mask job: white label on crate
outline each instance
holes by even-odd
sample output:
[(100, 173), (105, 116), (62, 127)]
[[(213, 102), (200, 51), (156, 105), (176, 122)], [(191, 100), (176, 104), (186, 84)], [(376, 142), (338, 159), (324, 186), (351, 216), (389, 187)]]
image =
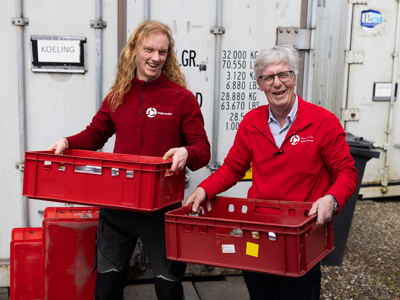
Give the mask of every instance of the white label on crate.
[(208, 212), (212, 210), (212, 207), (210, 202), (207, 202), (207, 208)]
[(235, 253), (235, 245), (233, 244), (229, 244), (231, 245), (222, 245), (222, 252), (225, 253)]

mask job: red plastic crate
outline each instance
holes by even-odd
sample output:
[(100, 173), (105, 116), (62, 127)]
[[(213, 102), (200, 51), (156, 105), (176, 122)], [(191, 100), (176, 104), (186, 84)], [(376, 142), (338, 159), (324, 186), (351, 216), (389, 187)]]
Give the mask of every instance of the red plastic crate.
[(151, 212), (182, 201), (184, 196), (185, 172), (181, 171), (170, 175), (166, 171), (171, 167), (172, 159), (163, 162), (162, 158), (79, 150), (65, 150), (63, 155), (56, 155), (51, 151), (25, 152), (23, 195), (30, 198), (53, 201), (131, 210), (137, 210)]
[(14, 228), (12, 231), (12, 240), (10, 244), (10, 300), (22, 299), (26, 300), (41, 299), (41, 268), (42, 246), (42, 228)]
[(329, 222), (318, 228), (312, 226), (316, 221), (316, 217), (308, 217), (307, 215), (313, 203), (304, 202), (261, 200), (220, 197), (216, 197), (209, 202), (203, 204), (203, 212), (196, 216), (189, 215), (192, 206), (186, 206), (169, 212), (165, 215), (167, 258), (173, 260), (224, 267), (294, 277), (302, 276), (325, 256), (334, 249), (333, 222)]
[(95, 237), (97, 230), (98, 218), (87, 218), (69, 219), (61, 217), (56, 219), (47, 218), (43, 220), (43, 249), (41, 290), (42, 294), (42, 300), (51, 300), (55, 299), (64, 300), (80, 300), (93, 299), (96, 277), (96, 272), (92, 273), (94, 267), (95, 257)]
[(55, 219), (81, 219), (94, 218), (98, 219), (99, 217), (99, 207), (47, 207), (44, 211), (44, 219), (50, 219), (48, 218)]
[(25, 228), (14, 228), (11, 233), (12, 241), (17, 240), (41, 240), (42, 238), (42, 228), (38, 227), (27, 227)]

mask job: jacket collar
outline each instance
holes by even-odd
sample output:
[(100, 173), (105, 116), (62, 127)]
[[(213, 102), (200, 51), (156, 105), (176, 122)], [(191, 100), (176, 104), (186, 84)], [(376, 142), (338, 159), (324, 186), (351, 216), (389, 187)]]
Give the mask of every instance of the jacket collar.
[(299, 100), (298, 104), (299, 104), (297, 117), (296, 118), (289, 131), (286, 137), (287, 138), (308, 126), (313, 123), (312, 122), (312, 118), (310, 104), (299, 97), (298, 98)]
[(168, 80), (162, 72), (159, 77), (154, 80), (148, 82), (146, 81), (140, 80), (135, 77), (132, 79), (131, 84), (132, 82), (132, 87), (140, 88), (141, 90), (144, 86), (146, 89), (146, 90), (150, 90), (157, 89), (164, 85), (168, 82)]
[[(289, 138), (294, 134), (298, 132), (308, 126), (312, 123), (312, 118), (310, 108), (310, 104), (297, 95), (298, 99), (298, 107), (297, 116), (289, 131), (286, 136), (285, 140)], [(265, 105), (267, 106), (262, 107), (262, 111), (259, 117), (253, 121), (253, 126), (265, 134), (270, 141), (275, 144), (275, 142), (271, 132), (268, 124), (269, 116), (269, 105)]]

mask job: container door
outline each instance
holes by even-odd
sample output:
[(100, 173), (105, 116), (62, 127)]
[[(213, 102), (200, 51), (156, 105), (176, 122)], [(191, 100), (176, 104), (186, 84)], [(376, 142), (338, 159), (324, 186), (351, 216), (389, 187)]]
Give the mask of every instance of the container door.
[[(0, 196), (3, 207), (0, 217), (4, 225), (0, 235), (0, 257), (9, 257), (9, 247), (4, 246), (9, 243), (11, 229), (23, 225), (25, 221), (24, 214), (29, 215), (29, 226), (41, 226), (43, 218), (41, 211), (48, 206), (59, 206), (65, 204), (31, 199), (27, 210), (22, 203), (22, 172), (14, 167), (15, 162), (22, 166), (19, 155), (21, 139), (26, 139), (26, 150), (46, 150), (49, 145), (62, 137), (72, 135), (81, 131), (89, 124), (96, 111), (96, 31), (91, 24), (96, 18), (95, 1), (72, 0), (67, 2), (38, 0), (34, 2), (30, 1), (22, 1), (22, 14), (26, 22), (24, 26), (14, 26), (11, 19), (16, 17), (16, 1), (2, 2), (0, 19), (6, 21), (1, 24), (2, 39), (4, 46), (0, 52), (2, 59), (0, 75), (2, 79), (1, 98), (4, 108), (0, 126), (7, 129), (0, 138), (2, 142), (2, 154), (0, 158), (1, 171)], [(102, 84), (104, 88), (102, 96), (106, 96), (113, 81), (113, 72), (118, 58), (117, 47), (117, 2), (113, 0), (102, 0), (103, 19), (108, 25), (102, 30), (103, 45)], [(18, 72), (20, 68), (24, 71), (23, 84), (25, 103), (24, 107), (26, 134), (22, 135), (19, 123)], [(16, 34), (22, 31), (23, 46), (17, 51)], [(23, 57), (18, 61), (17, 52), (22, 52)], [(0, 278), (8, 278), (3, 276), (0, 269)], [(107, 151), (113, 151), (111, 146)]]
[[(380, 158), (371, 160), (367, 163), (360, 193), (366, 198), (371, 197), (394, 196), (400, 194), (400, 169), (395, 166), (400, 166), (400, 142), (399, 137), (400, 119), (394, 117), (393, 122), (391, 143), (387, 146), (387, 133), (389, 121), (390, 95), (393, 70), (397, 71), (396, 82), (398, 81), (399, 69), (398, 63), (393, 67), (394, 60), (392, 55), (395, 48), (395, 44), (396, 30), (396, 22), (399, 17), (397, 13), (398, 1), (388, 1), (368, 0), (366, 5), (353, 5), (351, 38), (350, 42), (351, 50), (348, 57), (352, 60), (349, 69), (347, 106), (344, 112), (345, 130), (357, 136), (361, 136), (368, 140), (373, 141), (381, 152)], [(384, 178), (382, 174), (386, 171), (384, 167), (387, 152), (382, 148), (389, 149), (387, 179), (389, 184), (386, 192), (381, 187), (381, 182)], [(393, 116), (399, 116), (400, 112), (400, 105), (395, 100), (393, 110)]]

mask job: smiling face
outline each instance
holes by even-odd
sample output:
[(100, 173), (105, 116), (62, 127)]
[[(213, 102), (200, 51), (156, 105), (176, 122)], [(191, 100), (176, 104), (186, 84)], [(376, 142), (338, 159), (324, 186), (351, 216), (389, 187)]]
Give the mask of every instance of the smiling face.
[(137, 61), (136, 76), (139, 80), (148, 81), (152, 81), (160, 76), (167, 57), (169, 42), (168, 38), (165, 34), (161, 33), (157, 33), (149, 36), (143, 41), (142, 45), (139, 50), (137, 56)]
[[(281, 82), (278, 76), (275, 76), (274, 80), (272, 85), (269, 85), (261, 80), (263, 79), (258, 79), (260, 90), (264, 92), (269, 102), (272, 112), (280, 115), (284, 114), (288, 114), (292, 108), (295, 102), (294, 88), (296, 84), (296, 78), (294, 74), (290, 74), (291, 78), (288, 82)], [(287, 64), (280, 63), (282, 64), (275, 64), (269, 65), (265, 68), (261, 74), (261, 76), (267, 75), (276, 74), (286, 71), (291, 71)]]

